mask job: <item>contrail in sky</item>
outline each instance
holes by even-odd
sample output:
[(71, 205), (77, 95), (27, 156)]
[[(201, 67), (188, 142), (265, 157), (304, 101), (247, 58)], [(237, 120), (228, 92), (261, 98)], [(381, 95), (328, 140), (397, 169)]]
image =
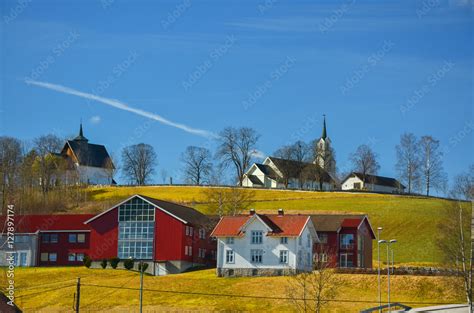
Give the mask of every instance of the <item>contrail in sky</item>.
[(159, 115), (139, 109), (134, 108), (123, 102), (113, 99), (101, 97), (96, 95), (79, 91), (72, 88), (66, 87), (61, 85), (27, 79), (24, 82), (30, 85), (34, 85), (45, 88), (64, 93), (69, 94), (103, 103), (110, 106), (126, 111), (128, 111), (147, 118), (155, 120), (163, 124), (177, 128), (189, 133), (201, 136), (208, 138), (215, 138), (219, 137), (214, 133), (209, 131), (193, 128), (186, 125), (174, 122), (167, 119)]

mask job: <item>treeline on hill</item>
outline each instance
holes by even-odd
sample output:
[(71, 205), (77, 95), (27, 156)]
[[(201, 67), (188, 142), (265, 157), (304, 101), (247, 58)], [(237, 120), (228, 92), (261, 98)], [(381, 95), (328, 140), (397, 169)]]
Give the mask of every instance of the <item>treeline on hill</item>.
[[(17, 138), (0, 136), (0, 179), (1, 205), (4, 209), (8, 203), (14, 203), (26, 213), (36, 211), (47, 212), (77, 206), (87, 200), (87, 188), (73, 163), (59, 154), (65, 141), (51, 134), (37, 137), (28, 147)], [(230, 181), (242, 185), (244, 174), (255, 160), (262, 156), (258, 149), (259, 135), (254, 129), (247, 127), (226, 127), (216, 137), (217, 147), (214, 153), (207, 147), (187, 146), (181, 156), (182, 167), (181, 171), (183, 180), (187, 183), (197, 185), (220, 185), (228, 179), (224, 176), (227, 168), (233, 169), (234, 173)], [(447, 191), (447, 176), (443, 168), (443, 154), (439, 141), (430, 136), (417, 137), (410, 133), (404, 133), (395, 148), (397, 159), (395, 166), (399, 180), (406, 185), (408, 193), (424, 192), (428, 196), (432, 189)], [(326, 132), (322, 137), (308, 143), (299, 140), (285, 145), (276, 150), (272, 156), (291, 162), (284, 162), (281, 168), (283, 176), (278, 180), (286, 187), (291, 178), (296, 178), (301, 189), (307, 181), (323, 181), (323, 176), (329, 174), (337, 183), (349, 173), (339, 173), (336, 163), (336, 154), (332, 146), (325, 144)], [(144, 185), (152, 183), (156, 173), (158, 156), (150, 144), (140, 143), (124, 147), (121, 152), (121, 167), (115, 159), (109, 167), (111, 179), (120, 168), (123, 180), (132, 185)], [(350, 171), (355, 171), (367, 175), (377, 175), (380, 168), (378, 157), (371, 144), (362, 144), (348, 157)], [(172, 184), (172, 177), (168, 177), (166, 170), (162, 168), (161, 175), (163, 182)]]

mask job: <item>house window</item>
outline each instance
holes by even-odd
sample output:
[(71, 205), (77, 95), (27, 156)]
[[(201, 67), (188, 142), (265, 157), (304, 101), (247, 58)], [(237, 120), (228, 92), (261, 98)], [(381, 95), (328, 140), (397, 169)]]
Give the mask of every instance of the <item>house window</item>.
[(49, 253), (49, 261), (52, 262), (56, 262), (57, 260), (57, 254), (55, 253)]
[(77, 253), (76, 255), (76, 259), (77, 261), (81, 261), (82, 262), (84, 258), (84, 254), (82, 253)]
[(252, 249), (251, 252), (251, 262), (254, 263), (262, 263), (263, 255), (263, 250), (259, 249)]
[(14, 242), (17, 243), (27, 243), (28, 241), (28, 236), (27, 236), (18, 235), (14, 237)]
[(185, 231), (187, 236), (192, 236), (193, 234), (193, 227), (189, 226), (186, 226)]
[(234, 263), (234, 251), (232, 250), (226, 250), (226, 263)]
[(192, 247), (190, 246), (185, 246), (185, 255), (190, 256), (192, 256)]
[(355, 183), (353, 185), (354, 190), (355, 189), (361, 189), (361, 183), (359, 182)]
[(328, 257), (326, 253), (320, 253), (319, 260), (320, 262), (325, 263), (328, 261)]
[(280, 263), (282, 263), (287, 264), (288, 262), (288, 250), (280, 250)]
[(85, 234), (78, 234), (77, 237), (77, 242), (80, 243), (84, 243), (85, 241)]
[(251, 234), (251, 243), (254, 244), (262, 244), (263, 234), (263, 232), (261, 231), (252, 231)]
[(68, 261), (71, 262), (75, 262), (76, 260), (76, 254), (74, 253), (69, 253), (68, 256)]
[(226, 244), (234, 244), (234, 237), (226, 237)]
[(342, 253), (340, 256), (340, 267), (353, 267), (353, 262), (352, 257), (353, 259), (353, 254), (351, 253)]
[(287, 244), (288, 242), (288, 237), (281, 237), (280, 239), (280, 243), (283, 244)]
[(354, 235), (352, 234), (342, 234), (340, 238), (340, 248), (343, 249), (353, 249), (354, 247)]
[(58, 234), (51, 234), (50, 237), (50, 243), (58, 243)]
[(77, 241), (77, 234), (69, 234), (68, 238), (68, 242), (71, 243), (76, 243)]
[(199, 231), (199, 238), (201, 239), (205, 239), (206, 237), (205, 238), (206, 233), (204, 228), (200, 228)]
[(206, 255), (206, 250), (204, 249), (199, 248), (198, 253), (199, 258), (203, 258), (204, 259)]
[(321, 244), (327, 244), (328, 240), (328, 234), (324, 233), (322, 233), (318, 235), (319, 239)]
[(48, 260), (48, 253), (41, 253), (40, 261), (41, 260), (43, 262), (47, 262)]
[(119, 206), (119, 224), (118, 247), (118, 257), (122, 259), (126, 259), (131, 257), (135, 259), (152, 259), (153, 255), (153, 245), (155, 222), (155, 207), (137, 197), (136, 197)]

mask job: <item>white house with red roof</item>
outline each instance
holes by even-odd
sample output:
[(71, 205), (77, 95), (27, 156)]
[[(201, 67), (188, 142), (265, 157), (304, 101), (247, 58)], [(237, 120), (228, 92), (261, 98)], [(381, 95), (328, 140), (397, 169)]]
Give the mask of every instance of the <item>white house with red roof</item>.
[(249, 215), (229, 216), (222, 217), (210, 235), (217, 238), (217, 276), (237, 276), (286, 275), (298, 272), (312, 271), (313, 265), (313, 243), (319, 242), (314, 224), (308, 215), (285, 215), (281, 208), (277, 214), (258, 214), (252, 209)]

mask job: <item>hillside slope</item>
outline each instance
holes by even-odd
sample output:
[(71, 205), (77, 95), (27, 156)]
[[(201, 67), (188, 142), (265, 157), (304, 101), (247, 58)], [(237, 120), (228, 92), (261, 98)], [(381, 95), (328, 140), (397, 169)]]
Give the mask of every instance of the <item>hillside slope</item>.
[[(252, 206), (259, 212), (266, 213), (275, 213), (278, 208), (283, 208), (287, 213), (346, 212), (368, 214), (373, 227), (383, 226), (384, 230), (381, 237), (387, 239), (395, 238), (399, 242), (394, 246), (395, 252), (395, 263), (417, 263), (415, 264), (437, 263), (441, 262), (441, 254), (436, 247), (437, 225), (443, 218), (444, 208), (450, 205), (452, 201), (442, 199), (410, 196), (388, 195), (361, 193), (333, 192), (317, 192), (256, 189), (255, 194), (255, 202)], [(109, 207), (118, 201), (134, 194), (140, 194), (165, 200), (183, 203), (192, 206), (204, 213), (209, 213), (205, 200), (203, 190), (210, 187), (162, 186), (149, 186), (145, 187), (122, 187), (90, 188), (88, 197), (93, 201), (89, 205), (77, 211), (82, 212), (99, 212)], [(376, 258), (376, 244), (374, 240), (374, 258)], [(382, 260), (385, 260), (385, 254), (382, 254)]]

